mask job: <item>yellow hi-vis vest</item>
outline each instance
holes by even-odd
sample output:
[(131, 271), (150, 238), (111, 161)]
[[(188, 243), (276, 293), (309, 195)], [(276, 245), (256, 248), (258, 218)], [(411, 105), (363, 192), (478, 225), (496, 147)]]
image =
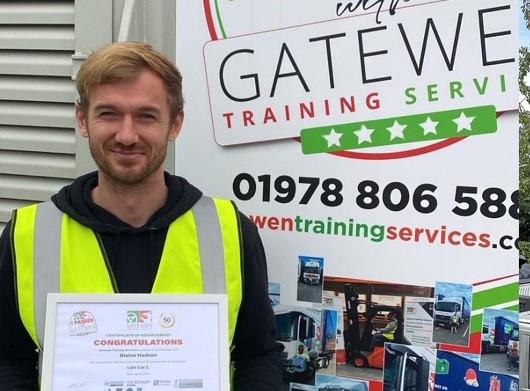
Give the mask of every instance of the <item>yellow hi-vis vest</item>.
[[(397, 328), (397, 324), (396, 327), (392, 330), (390, 330), (382, 333), (382, 334), (387, 340), (392, 341), (394, 340), (394, 336)], [(389, 325), (385, 326), (388, 327)]]
[[(24, 207), (14, 212), (12, 222), (13, 251), (18, 304), (21, 320), (41, 353), (44, 345), (44, 330), (47, 293), (117, 293), (117, 287), (101, 241), (97, 234), (58, 210), (52, 202), (48, 202)], [(238, 211), (231, 201), (202, 197), (191, 209), (170, 224), (154, 284), (151, 293), (160, 294), (176, 293), (185, 294), (228, 294), (229, 342), (231, 346), (242, 296), (241, 242)]]

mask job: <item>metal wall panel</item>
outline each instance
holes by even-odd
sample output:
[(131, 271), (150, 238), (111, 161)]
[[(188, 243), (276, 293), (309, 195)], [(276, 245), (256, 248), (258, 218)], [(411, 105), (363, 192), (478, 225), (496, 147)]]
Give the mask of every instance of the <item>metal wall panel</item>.
[(11, 210), (27, 204), (48, 199), (52, 194), (72, 180), (76, 174), (75, 118), (74, 113), (75, 87), (72, 79), (72, 60), (75, 44), (75, 0), (39, 1), (27, 1), (13, 0), (0, 2), (0, 232), (11, 215)]
[(36, 126), (40, 126), (64, 128), (73, 128), (75, 125), (75, 116), (73, 104), (40, 102), (4, 101), (0, 100), (0, 125), (13, 125)]
[(65, 1), (5, 1), (0, 4), (0, 24), (30, 24), (34, 25), (41, 24), (63, 24), (74, 25), (74, 1)]
[(76, 98), (74, 82), (67, 78), (52, 77), (32, 76), (0, 76), (0, 100), (20, 101), (27, 100), (28, 96), (34, 101), (51, 102), (67, 102), (74, 103)]
[(59, 189), (71, 182), (71, 180), (69, 180), (54, 178), (36, 177), (29, 181), (27, 176), (21, 176), (0, 174), (0, 204), (3, 204), (7, 199), (11, 199), (25, 201), (43, 201), (49, 199), (50, 195), (54, 193)]
[(52, 176), (58, 178), (73, 178), (75, 174), (75, 161), (71, 156), (60, 154), (55, 154), (47, 152), (43, 153), (20, 151), (3, 151), (0, 154), (0, 166), (3, 172), (8, 172), (12, 174), (31, 176)]
[(39, 51), (41, 52), (18, 50), (4, 50), (0, 52), (0, 74), (9, 75), (36, 75), (59, 76), (70, 77), (72, 70), (72, 53), (67, 51)]
[(29, 50), (74, 50), (74, 31), (73, 27), (65, 26), (41, 26), (19, 25), (0, 25), (0, 49), (18, 49), (23, 48)]
[(75, 150), (75, 135), (70, 129), (46, 127), (29, 127), (20, 126), (0, 125), (0, 145), (3, 150), (36, 151), (53, 153), (74, 154)]

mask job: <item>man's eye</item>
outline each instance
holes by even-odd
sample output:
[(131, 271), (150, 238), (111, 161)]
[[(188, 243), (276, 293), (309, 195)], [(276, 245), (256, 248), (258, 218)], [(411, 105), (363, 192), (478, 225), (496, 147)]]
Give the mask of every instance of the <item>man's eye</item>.
[(101, 112), (97, 115), (100, 117), (111, 117), (115, 115), (115, 112), (109, 111), (103, 111), (105, 112)]
[(154, 114), (149, 113), (143, 113), (139, 116), (143, 119), (146, 120), (153, 120), (157, 118), (153, 115)]

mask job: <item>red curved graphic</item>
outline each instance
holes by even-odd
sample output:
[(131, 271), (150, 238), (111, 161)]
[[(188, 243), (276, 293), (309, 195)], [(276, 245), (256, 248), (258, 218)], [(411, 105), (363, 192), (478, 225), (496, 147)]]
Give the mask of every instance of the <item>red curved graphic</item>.
[(215, 26), (213, 20), (211, 9), (210, 2), (209, 0), (203, 0), (204, 10), (208, 29), (212, 40), (218, 40), (218, 38), (217, 34), (215, 30)]
[(427, 146), (396, 152), (374, 153), (369, 153), (346, 151), (328, 152), (331, 154), (338, 156), (355, 159), (368, 160), (387, 160), (404, 158), (416, 156), (428, 153), (447, 147), (465, 139), (467, 136), (463, 137), (458, 137), (447, 139), (441, 141)]

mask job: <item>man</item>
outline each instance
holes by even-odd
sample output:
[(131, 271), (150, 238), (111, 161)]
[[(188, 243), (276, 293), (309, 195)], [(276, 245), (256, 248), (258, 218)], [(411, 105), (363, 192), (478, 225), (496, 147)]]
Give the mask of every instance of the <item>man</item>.
[(376, 346), (384, 346), (384, 342), (393, 342), (395, 338), (395, 333), (397, 329), (398, 325), (396, 315), (392, 313), (388, 316), (390, 316), (390, 320), (384, 328), (374, 330), (370, 347), (371, 352)]
[(292, 361), (292, 363), (295, 368), (295, 372), (304, 372), (307, 368), (309, 361), (310, 360), (309, 355), (305, 350), (305, 346), (303, 344), (299, 344), (297, 354), (293, 356)]
[[(53, 196), (50, 202), (17, 210), (0, 238), (0, 391), (37, 390), (37, 347), (43, 347), (42, 329), (35, 313), (43, 310), (42, 298), (49, 291), (110, 293), (200, 293), (224, 289), (228, 296), (231, 358), (235, 365), (233, 390), (278, 390), (281, 379), (278, 352), (282, 346), (275, 341), (274, 318), (268, 297), (265, 255), (256, 227), (228, 201), (205, 199), (200, 191), (182, 178), (163, 172), (163, 165), (169, 140), (175, 140), (181, 129), (184, 116), (180, 73), (170, 61), (145, 43), (113, 43), (93, 53), (80, 68), (76, 83), (80, 98), (76, 106), (76, 118), (81, 134), (88, 139), (91, 152), (99, 171), (82, 176)], [(36, 271), (48, 272), (55, 267), (59, 271), (55, 285)], [(57, 253), (53, 258), (40, 247), (50, 248)], [(212, 238), (217, 240), (214, 251), (209, 243)], [(212, 265), (212, 257), (222, 261)]]
[(459, 316), (457, 312), (454, 312), (451, 317), (450, 322), (450, 332), (453, 333), (457, 333), (458, 325), (459, 327), (460, 320)]
[(508, 360), (509, 362), (508, 371), (511, 371), (512, 369), (517, 370), (519, 365), (519, 351), (518, 342), (514, 342), (511, 346), (509, 352)]

